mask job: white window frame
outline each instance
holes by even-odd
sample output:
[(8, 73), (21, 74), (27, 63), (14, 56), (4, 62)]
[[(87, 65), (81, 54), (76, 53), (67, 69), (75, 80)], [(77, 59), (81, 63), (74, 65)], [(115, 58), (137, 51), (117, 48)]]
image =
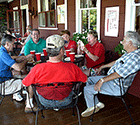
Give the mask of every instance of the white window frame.
[(136, 10), (136, 6), (140, 6), (140, 3), (135, 3), (134, 1), (136, 0), (126, 0), (125, 16), (125, 28), (124, 33), (125, 33), (130, 30), (133, 31), (135, 31), (135, 20)]
[[(80, 0), (76, 0), (76, 32), (81, 33), (81, 13), (80, 4)], [(100, 13), (101, 9), (100, 11), (101, 7), (101, 0), (97, 0), (97, 4), (96, 2), (97, 6), (98, 7), (89, 8), (88, 7), (88, 11), (90, 9), (95, 9), (96, 8), (97, 10), (97, 26), (98, 40), (100, 40)], [(86, 10), (87, 8), (83, 9), (81, 10)]]
[[(28, 10), (29, 10), (28, 4), (21, 6), (20, 7), (21, 10), (25, 9), (26, 11), (26, 23), (28, 27), (29, 24), (29, 14)], [(24, 30), (22, 27), (22, 33), (24, 34)], [(23, 28), (23, 17), (22, 19), (22, 26)], [(22, 14), (23, 16), (23, 13)]]
[[(57, 26), (57, 22), (56, 24), (56, 27), (54, 28), (41, 27), (38, 26), (38, 29), (51, 30), (58, 30)], [(38, 13), (41, 12), (41, 9), (40, 6), (41, 8), (40, 3), (41, 5), (40, 1), (41, 0), (37, 0), (38, 8)], [(56, 5), (57, 1), (55, 0), (55, 9), (57, 12), (57, 3)], [(57, 16), (56, 18), (56, 23), (57, 21)], [(65, 0), (65, 1), (66, 1), (67, 0)]]

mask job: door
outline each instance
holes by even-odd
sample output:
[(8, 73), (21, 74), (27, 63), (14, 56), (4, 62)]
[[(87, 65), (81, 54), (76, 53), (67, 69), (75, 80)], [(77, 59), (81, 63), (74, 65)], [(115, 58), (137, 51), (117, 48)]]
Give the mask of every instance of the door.
[(21, 10), (7, 10), (7, 29), (9, 29), (13, 32), (11, 33), (17, 37), (21, 37), (22, 35), (22, 23)]

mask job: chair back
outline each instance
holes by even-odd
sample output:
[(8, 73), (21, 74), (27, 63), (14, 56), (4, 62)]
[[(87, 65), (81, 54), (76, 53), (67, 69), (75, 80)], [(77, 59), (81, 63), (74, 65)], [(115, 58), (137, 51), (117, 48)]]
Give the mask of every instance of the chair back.
[[(78, 95), (80, 92), (80, 83), (82, 82), (53, 82), (55, 83), (51, 83), (43, 84), (43, 85), (39, 83), (33, 84), (31, 85), (33, 90), (34, 95), (38, 106), (40, 109), (44, 109), (44, 106), (40, 103), (37, 92), (37, 89), (40, 89), (45, 87), (45, 91), (49, 90), (50, 89), (55, 92), (56, 90), (62, 88), (60, 87), (64, 87), (71, 88), (71, 92), (72, 90), (74, 94), (73, 95), (73, 99), (70, 105), (66, 106), (60, 107), (60, 109), (73, 107), (77, 104), (78, 100), (78, 96), (80, 95)], [(47, 107), (47, 109), (54, 109), (51, 107)], [(63, 91), (62, 93), (64, 94)]]
[(134, 79), (131, 86), (128, 91), (128, 93), (133, 95), (139, 98), (140, 98), (140, 78), (139, 80), (140, 76), (140, 70), (139, 70)]
[[(69, 105), (59, 107), (59, 109), (72, 108), (73, 108), (73, 112), (72, 115), (75, 116), (74, 111), (74, 107), (76, 107), (78, 117), (79, 125), (81, 125), (79, 110), (77, 105), (78, 99), (78, 98), (81, 94), (80, 90), (80, 86), (81, 82), (66, 82), (68, 83), (64, 82), (60, 82), (56, 83), (49, 83), (45, 85), (42, 85), (38, 83), (37, 84), (33, 84), (31, 85), (33, 90), (34, 95), (37, 103), (38, 109), (36, 113), (35, 125), (37, 125), (38, 119), (38, 112), (40, 109), (42, 114), (42, 118), (44, 118), (43, 111), (44, 110), (49, 109), (53, 109), (57, 107), (45, 107), (41, 104), (39, 98), (38, 99), (37, 89), (36, 91), (37, 87), (48, 87), (50, 89), (57, 89), (62, 86), (69, 87), (71, 87), (73, 92), (73, 96), (72, 101)], [(33, 113), (35, 114), (34, 111)]]

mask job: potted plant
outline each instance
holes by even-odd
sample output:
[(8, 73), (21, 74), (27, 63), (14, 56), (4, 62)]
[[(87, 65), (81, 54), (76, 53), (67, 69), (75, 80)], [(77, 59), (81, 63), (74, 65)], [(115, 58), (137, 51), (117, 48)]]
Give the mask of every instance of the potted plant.
[(73, 33), (73, 38), (71, 39), (77, 42), (80, 40), (86, 45), (88, 43), (87, 38), (87, 34), (89, 30), (87, 30), (82, 33)]
[(123, 46), (120, 42), (114, 49), (115, 52), (118, 52), (119, 55), (121, 55), (125, 53), (126, 51), (127, 50), (123, 49)]

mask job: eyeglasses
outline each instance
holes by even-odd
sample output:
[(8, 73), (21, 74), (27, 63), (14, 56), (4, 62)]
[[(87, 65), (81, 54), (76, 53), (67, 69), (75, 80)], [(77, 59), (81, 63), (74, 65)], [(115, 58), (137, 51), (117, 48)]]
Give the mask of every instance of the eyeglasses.
[(69, 38), (69, 36), (68, 35), (64, 35), (61, 37), (65, 38)]
[(38, 35), (40, 34), (32, 34), (33, 36)]

